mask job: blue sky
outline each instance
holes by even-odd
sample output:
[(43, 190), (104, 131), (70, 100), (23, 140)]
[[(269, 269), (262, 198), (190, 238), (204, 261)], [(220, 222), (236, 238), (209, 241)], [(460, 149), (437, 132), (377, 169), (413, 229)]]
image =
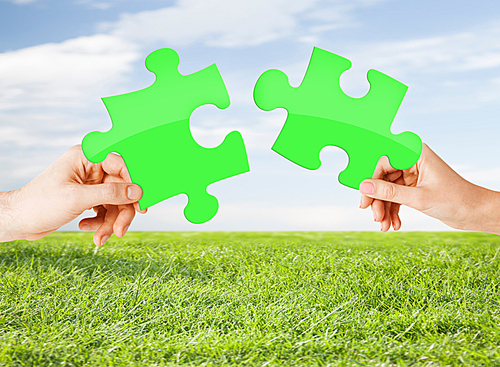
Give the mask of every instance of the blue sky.
[[(337, 175), (347, 164), (347, 154), (336, 148), (327, 148), (321, 153), (322, 167), (316, 171), (306, 171), (269, 150), (287, 117), (284, 109), (264, 113), (253, 104), (252, 93), (254, 83), (262, 72), (270, 68), (279, 68), (289, 75), (292, 85), (299, 85), (314, 45), (349, 58), (354, 66), (341, 77), (341, 85), (347, 94), (358, 97), (369, 91), (365, 73), (373, 67), (410, 86), (393, 126), (393, 132), (413, 130), (463, 176), (478, 184), (500, 191), (500, 127), (498, 120), (500, 101), (500, 3), (496, 1), (296, 0), (178, 0), (174, 1), (140, 0), (0, 0), (0, 190), (10, 190), (22, 186), (42, 171), (73, 144), (79, 143), (85, 134), (93, 130), (106, 131), (112, 126), (100, 98), (143, 88), (153, 82), (153, 76), (144, 67), (144, 58), (156, 48), (173, 47), (181, 56), (181, 73), (188, 74), (216, 62), (226, 83), (232, 104), (223, 112), (212, 106), (203, 106), (192, 114), (191, 125), (194, 137), (203, 146), (216, 147), (231, 130), (240, 130), (247, 146), (252, 172), (211, 185), (208, 190), (220, 200), (219, 214), (206, 225), (192, 225), (185, 220), (182, 211), (187, 199), (181, 196), (160, 203), (135, 221), (131, 230), (377, 230), (369, 212), (358, 209), (359, 193), (338, 183)], [(444, 225), (409, 209), (403, 209), (403, 230), (446, 229)], [(76, 229), (75, 221), (63, 229)]]

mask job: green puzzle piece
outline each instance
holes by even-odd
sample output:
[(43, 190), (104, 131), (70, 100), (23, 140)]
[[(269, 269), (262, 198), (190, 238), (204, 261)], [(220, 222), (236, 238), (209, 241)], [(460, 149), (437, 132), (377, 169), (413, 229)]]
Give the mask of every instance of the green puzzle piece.
[(215, 64), (190, 75), (181, 75), (178, 70), (179, 55), (172, 49), (160, 49), (151, 53), (146, 59), (146, 68), (156, 75), (156, 80), (150, 87), (126, 94), (102, 98), (111, 118), (114, 127), (106, 132), (92, 132), (85, 136), (82, 143), (83, 151), (88, 160), (95, 163), (103, 161), (110, 152), (117, 152), (123, 157), (133, 182), (141, 186), (143, 190), (143, 195), (139, 202), (140, 208), (144, 209), (164, 200), (180, 194), (187, 194), (188, 203), (184, 211), (185, 216), (191, 223), (202, 223), (211, 219), (218, 212), (218, 200), (207, 192), (207, 186), (215, 182), (249, 171), (249, 165), (243, 140), (239, 132), (234, 131), (227, 135), (222, 144), (214, 148), (204, 148), (197, 144), (190, 131), (189, 120), (193, 110), (205, 104), (213, 104), (222, 109), (227, 108), (230, 103), (229, 96), (222, 78)]
[(290, 86), (287, 75), (278, 70), (268, 70), (262, 74), (256, 84), (254, 91), (255, 102), (261, 109), (269, 111), (278, 108), (288, 109), (288, 116), (284, 126), (272, 148), (276, 152), (302, 167), (314, 170), (321, 166), (319, 155), (323, 148), (330, 145), (342, 148), (350, 156), (347, 168), (339, 174), (339, 180), (342, 184), (357, 189), (363, 180), (372, 177), (379, 159), (387, 155), (393, 168), (402, 170), (409, 168), (417, 162), (422, 150), (422, 143), (420, 138), (412, 132), (404, 132), (396, 135), (391, 133), (390, 128), (407, 89), (405, 85), (390, 77), (375, 70), (369, 70), (367, 76), (370, 86), (369, 92), (363, 98), (353, 98), (344, 94), (339, 83), (341, 74), (351, 67), (351, 62), (342, 57), (318, 48), (314, 48), (306, 74), (300, 86), (296, 88)]

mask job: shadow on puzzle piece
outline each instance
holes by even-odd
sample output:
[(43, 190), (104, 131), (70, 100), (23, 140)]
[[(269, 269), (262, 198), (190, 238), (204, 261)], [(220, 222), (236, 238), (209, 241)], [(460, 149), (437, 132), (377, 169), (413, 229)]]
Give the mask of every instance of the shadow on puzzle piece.
[(254, 100), (260, 108), (267, 111), (283, 107), (289, 112), (284, 126), (272, 148), (277, 153), (305, 168), (314, 170), (321, 166), (320, 151), (326, 146), (338, 146), (348, 154), (349, 162), (346, 169), (339, 174), (339, 181), (346, 186), (357, 189), (363, 180), (372, 177), (379, 159), (386, 155), (394, 169), (404, 170), (414, 165), (419, 158), (422, 150), (422, 143), (420, 138), (412, 132), (403, 132), (399, 134), (392, 134), (390, 129), (397, 112), (407, 90), (407, 86), (388, 76), (375, 70), (368, 70), (367, 78), (370, 83), (370, 91), (362, 98), (353, 98), (344, 94), (340, 86), (340, 75), (351, 67), (351, 62), (342, 57), (315, 47), (302, 84), (297, 88), (290, 86), (287, 75), (278, 70), (268, 70), (262, 74), (255, 85)]
[(82, 143), (83, 152), (89, 161), (96, 163), (105, 160), (108, 154), (112, 152), (119, 153), (124, 159), (133, 183), (140, 185), (143, 190), (143, 196), (139, 201), (140, 208), (144, 209), (164, 200), (180, 194), (187, 194), (188, 203), (184, 211), (185, 216), (191, 223), (203, 223), (211, 219), (218, 212), (218, 200), (207, 192), (207, 186), (215, 182), (249, 171), (249, 166), (244, 143), (239, 132), (234, 131), (227, 135), (222, 144), (214, 148), (205, 148), (197, 144), (192, 135), (189, 125), (190, 116), (195, 109), (206, 104), (213, 104), (222, 109), (227, 108), (230, 103), (229, 96), (222, 78), (215, 64), (190, 75), (181, 75), (178, 70), (180, 60), (178, 55), (173, 49), (160, 49), (151, 53), (146, 59), (146, 68), (156, 75), (156, 80), (150, 87), (126, 94), (102, 98), (114, 126), (107, 132), (92, 132), (85, 136)]

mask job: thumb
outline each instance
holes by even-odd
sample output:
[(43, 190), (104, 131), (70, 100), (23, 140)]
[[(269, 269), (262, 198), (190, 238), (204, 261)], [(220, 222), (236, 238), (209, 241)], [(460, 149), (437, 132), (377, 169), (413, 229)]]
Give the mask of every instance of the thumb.
[(142, 190), (140, 186), (128, 183), (102, 183), (104, 184), (88, 185), (80, 185), (79, 202), (83, 207), (87, 208), (107, 204), (117, 205), (128, 204), (136, 202), (142, 197)]
[(360, 192), (368, 197), (385, 201), (402, 204), (417, 209), (421, 208), (421, 190), (417, 188), (396, 184), (382, 180), (376, 179), (370, 179), (362, 182), (360, 186)]

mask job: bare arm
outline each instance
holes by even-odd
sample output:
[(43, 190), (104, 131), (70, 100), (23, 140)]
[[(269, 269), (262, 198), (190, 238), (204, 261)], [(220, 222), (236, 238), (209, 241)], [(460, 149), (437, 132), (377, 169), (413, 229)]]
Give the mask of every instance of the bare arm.
[(466, 180), (459, 175), (424, 143), (422, 154), (417, 164), (409, 169), (402, 171), (393, 169), (385, 157), (381, 159), (377, 167), (373, 178), (362, 182), (360, 189), (362, 195), (360, 207), (364, 209), (371, 205), (375, 221), (381, 222), (381, 230), (385, 232), (390, 228), (391, 224), (396, 231), (402, 226), (399, 214), (400, 205), (407, 205), (441, 221), (451, 227), (456, 229), (480, 231), (500, 234), (500, 193), (476, 185)]
[(79, 224), (81, 230), (95, 230), (94, 241), (99, 247), (114, 233), (121, 237), (125, 234), (135, 215), (135, 211), (139, 211), (138, 201), (143, 193), (139, 186), (131, 183), (125, 164), (120, 156), (111, 153), (102, 163), (91, 163), (84, 157), (81, 147), (78, 145), (71, 148), (53, 164), (28, 184), (17, 190), (6, 192), (0, 192), (0, 242), (21, 239), (35, 240), (43, 237), (76, 218), (86, 210), (93, 208), (96, 213), (96, 217), (83, 219)]

